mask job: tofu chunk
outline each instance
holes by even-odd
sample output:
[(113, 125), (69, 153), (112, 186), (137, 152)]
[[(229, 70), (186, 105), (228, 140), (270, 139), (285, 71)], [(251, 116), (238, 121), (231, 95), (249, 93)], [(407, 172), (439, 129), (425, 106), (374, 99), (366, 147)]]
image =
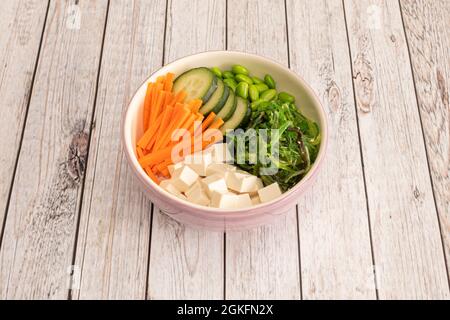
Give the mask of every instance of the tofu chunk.
[(255, 195), (251, 195), (250, 198), (253, 205), (256, 205), (261, 203), (261, 202), (258, 195), (257, 194)]
[(170, 179), (165, 180), (161, 181), (160, 186), (161, 187), (168, 192), (184, 200), (187, 200), (187, 198), (175, 187)]
[(271, 201), (272, 200), (278, 198), (282, 194), (280, 189), (277, 183), (276, 182), (259, 190), (257, 190), (259, 198), (262, 203)]
[(213, 163), (209, 165), (206, 170), (206, 176), (209, 176), (214, 174), (218, 174), (225, 178), (226, 178), (227, 174), (230, 172), (236, 171), (236, 167), (225, 163)]
[(207, 194), (203, 188), (201, 183), (199, 182), (201, 181), (196, 181), (185, 193), (186, 198), (189, 202), (201, 205), (208, 206), (210, 203), (210, 199)]
[(225, 179), (221, 176), (218, 174), (214, 174), (212, 175), (207, 177), (203, 179), (202, 180), (202, 184), (207, 193), (209, 197), (213, 197), (212, 196), (214, 192), (223, 194), (228, 192), (228, 190)]
[(186, 192), (189, 188), (191, 186), (197, 181), (198, 175), (197, 173), (188, 166), (185, 165), (180, 168), (176, 169), (173, 173), (171, 180), (172, 180), (172, 184), (181, 192)]
[(192, 169), (200, 176), (206, 176), (206, 172), (208, 167), (212, 162), (213, 157), (211, 152), (196, 152), (196, 153), (189, 155), (185, 157), (184, 162), (187, 165)]
[(263, 188), (264, 186), (262, 180), (259, 178), (257, 178), (256, 182), (252, 189), (249, 191), (250, 195), (250, 196), (257, 195), (257, 192), (258, 190)]
[(226, 182), (227, 182), (227, 187), (234, 191), (241, 193), (248, 193), (257, 188), (257, 177), (249, 174), (245, 174), (237, 172), (232, 172), (228, 174)]
[(237, 195), (230, 193), (223, 194), (215, 192), (212, 196), (211, 202), (211, 206), (218, 208), (237, 209), (248, 207), (252, 206), (252, 202), (248, 194), (243, 194)]
[(172, 164), (168, 166), (168, 170), (171, 176), (172, 176), (174, 171), (177, 169), (181, 168), (184, 165), (183, 162), (177, 162), (179, 163)]

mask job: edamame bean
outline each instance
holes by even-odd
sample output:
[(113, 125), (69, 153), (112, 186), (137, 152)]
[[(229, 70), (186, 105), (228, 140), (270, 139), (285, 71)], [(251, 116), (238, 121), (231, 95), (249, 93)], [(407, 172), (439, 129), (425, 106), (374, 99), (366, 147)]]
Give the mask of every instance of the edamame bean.
[(234, 79), (230, 78), (227, 78), (223, 80), (224, 83), (234, 91), (236, 90), (237, 85), (238, 85)]
[(290, 94), (286, 92), (280, 92), (278, 95), (278, 97), (281, 101), (291, 103), (295, 102), (295, 97), (294, 97)]
[(266, 74), (264, 78), (264, 81), (270, 89), (274, 89), (276, 88), (276, 84), (273, 78), (268, 74)]
[(259, 99), (259, 91), (256, 85), (250, 85), (249, 88), (249, 96), (251, 100), (251, 101), (255, 101)]
[(232, 68), (232, 72), (235, 74), (239, 74), (248, 75), (249, 73), (248, 69), (240, 65), (233, 65)]
[(259, 92), (260, 93), (261, 93), (269, 89), (269, 88), (265, 83), (262, 83), (254, 85), (256, 86)]
[(221, 70), (217, 67), (213, 67), (209, 69), (215, 74), (215, 75), (221, 79), (222, 79), (222, 74)]
[(270, 101), (275, 98), (277, 93), (275, 89), (270, 89), (265, 91), (260, 95), (261, 100)]
[(257, 77), (251, 77), (252, 80), (254, 84), (261, 84), (265, 82), (261, 79)]
[(223, 73), (223, 77), (227, 79), (229, 78), (233, 79), (234, 78), (234, 74), (230, 71), (226, 71), (224, 72)]
[(260, 99), (258, 100), (257, 100), (251, 103), (251, 105), (250, 105), (252, 110), (255, 110), (259, 108), (257, 107), (261, 107), (264, 108), (267, 103), (268, 105), (268, 102), (264, 100)]
[(237, 85), (236, 90), (237, 95), (245, 99), (247, 99), (248, 95), (249, 84), (245, 82), (241, 82)]
[(252, 79), (249, 77), (243, 74), (237, 74), (235, 77), (235, 78), (238, 83), (241, 82), (245, 82), (249, 84), (250, 85), (254, 84), (253, 83)]

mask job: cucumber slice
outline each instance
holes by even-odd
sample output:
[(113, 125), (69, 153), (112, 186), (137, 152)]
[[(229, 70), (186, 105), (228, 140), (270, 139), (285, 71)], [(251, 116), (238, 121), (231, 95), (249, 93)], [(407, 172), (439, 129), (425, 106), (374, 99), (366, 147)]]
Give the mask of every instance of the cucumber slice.
[(201, 99), (204, 103), (209, 100), (212, 95), (216, 90), (217, 86), (217, 78), (208, 68), (202, 67), (191, 69), (178, 76), (175, 80), (173, 87), (173, 92), (178, 92), (182, 90), (186, 91), (187, 95), (184, 101), (188, 102), (194, 99)]
[(231, 89), (228, 98), (223, 107), (217, 115), (219, 117), (224, 121), (227, 121), (233, 114), (236, 108), (236, 104), (237, 100), (233, 91)]
[(228, 129), (235, 129), (244, 125), (248, 120), (251, 113), (251, 110), (248, 104), (247, 100), (237, 96), (236, 99), (237, 100), (236, 104), (236, 108), (232, 116), (224, 123), (220, 129), (223, 135), (224, 134), (225, 134)]
[(217, 79), (217, 87), (215, 91), (207, 102), (203, 104), (204, 105), (200, 108), (199, 112), (205, 115), (210, 114), (208, 113), (213, 112), (216, 114), (219, 112), (225, 103), (228, 97), (230, 89), (225, 85), (221, 79)]

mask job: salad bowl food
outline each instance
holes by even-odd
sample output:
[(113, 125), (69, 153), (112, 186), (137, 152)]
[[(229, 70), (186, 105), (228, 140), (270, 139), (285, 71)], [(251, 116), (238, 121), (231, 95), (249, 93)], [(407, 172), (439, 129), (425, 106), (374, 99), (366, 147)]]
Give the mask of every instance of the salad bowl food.
[[(140, 86), (123, 114), (122, 129), (123, 148), (130, 166), (144, 192), (160, 210), (180, 222), (191, 226), (220, 231), (252, 228), (274, 220), (293, 208), (307, 188), (311, 185), (319, 170), (325, 155), (328, 134), (326, 116), (320, 101), (305, 81), (287, 68), (269, 59), (246, 53), (227, 51), (211, 51), (184, 57), (165, 66), (153, 74)], [(257, 160), (249, 160), (250, 149), (239, 149), (232, 144), (222, 144), (222, 138), (226, 137), (225, 141), (237, 141), (230, 130), (242, 128), (245, 133), (252, 129), (271, 129), (274, 125), (281, 134), (270, 137), (269, 148), (276, 148), (279, 159), (269, 161), (280, 169), (277, 174), (261, 174), (263, 165)], [(193, 138), (199, 133), (208, 136), (209, 131), (218, 133), (212, 138), (201, 138), (199, 148), (175, 161), (173, 157), (173, 149), (182, 144), (171, 135), (173, 129), (184, 129), (187, 135)], [(219, 151), (226, 154), (230, 149), (233, 155), (231, 162), (217, 156)], [(192, 165), (187, 159), (197, 154), (201, 156), (200, 164)], [(244, 162), (240, 163), (236, 160), (240, 151), (245, 152)]]

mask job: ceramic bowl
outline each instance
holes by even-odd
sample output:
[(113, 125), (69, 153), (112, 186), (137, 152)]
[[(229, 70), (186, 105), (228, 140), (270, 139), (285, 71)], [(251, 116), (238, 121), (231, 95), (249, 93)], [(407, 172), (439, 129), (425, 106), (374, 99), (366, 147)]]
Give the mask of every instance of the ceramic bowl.
[[(239, 52), (227, 51), (211, 51), (191, 55), (177, 60), (166, 65), (151, 75), (137, 90), (123, 114), (122, 129), (122, 138), (123, 148), (132, 171), (140, 184), (143, 191), (159, 209), (181, 223), (196, 227), (220, 231), (252, 228), (273, 221), (294, 207), (308, 187), (310, 187), (320, 168), (325, 155), (328, 134), (326, 116), (324, 109), (316, 95), (307, 83), (299, 76), (287, 68), (269, 59), (257, 55)], [(202, 66), (210, 67), (217, 66), (223, 70), (230, 69), (233, 64), (245, 65), (250, 71), (252, 75), (263, 78), (265, 74), (271, 74), (276, 81), (278, 90), (286, 91), (295, 96), (297, 106), (301, 109), (302, 113), (316, 121), (320, 127), (322, 139), (320, 149), (317, 158), (307, 175), (291, 189), (273, 201), (246, 208), (236, 210), (220, 209), (192, 204), (166, 192), (150, 179), (138, 163), (135, 148), (137, 139), (142, 135), (143, 131), (141, 122), (147, 81), (155, 81), (158, 76), (171, 72), (177, 76), (189, 69)]]

